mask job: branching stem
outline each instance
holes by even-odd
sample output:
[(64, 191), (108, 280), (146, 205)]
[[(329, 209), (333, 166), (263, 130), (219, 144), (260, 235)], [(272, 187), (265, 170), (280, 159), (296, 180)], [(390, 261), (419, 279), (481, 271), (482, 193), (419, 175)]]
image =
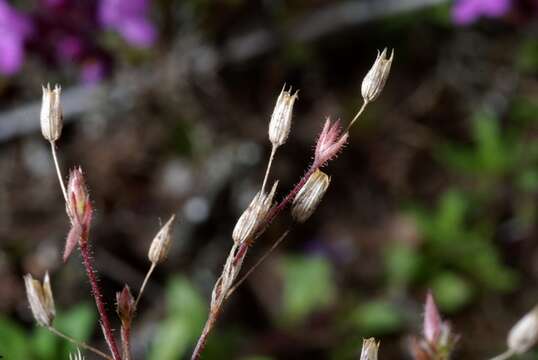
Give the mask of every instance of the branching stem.
[(101, 351), (89, 345), (84, 342), (77, 340), (65, 334), (52, 326), (47, 327), (47, 329), (54, 334), (78, 346), (94, 353), (104, 358), (109, 360), (113, 360), (113, 358)]

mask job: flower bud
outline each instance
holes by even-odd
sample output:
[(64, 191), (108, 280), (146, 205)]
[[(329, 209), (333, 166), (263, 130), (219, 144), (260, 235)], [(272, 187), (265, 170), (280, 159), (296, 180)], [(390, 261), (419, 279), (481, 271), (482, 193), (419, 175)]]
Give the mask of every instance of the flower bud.
[(431, 344), (436, 344), (438, 341), (441, 334), (441, 330), (443, 325), (440, 315), (431, 292), (428, 292), (425, 305), (424, 316), (423, 328), (424, 338)]
[(379, 52), (373, 65), (363, 80), (361, 88), (362, 96), (365, 102), (372, 102), (379, 96), (387, 80), (393, 59), (394, 53), (393, 49), (391, 53), (390, 58), (386, 59), (387, 51), (386, 47), (381, 54)]
[(57, 84), (52, 91), (48, 83), (47, 87), (42, 87), (43, 92), (40, 119), (42, 133), (45, 139), (51, 142), (56, 141), (60, 137), (63, 125), (63, 112), (60, 99), (61, 91), (61, 87)]
[(91, 211), (91, 205), (87, 189), (81, 168), (79, 167), (72, 170), (70, 173), (67, 190), (67, 195), (69, 203), (68, 206), (69, 216), (82, 223)]
[(278, 98), (269, 124), (269, 139), (273, 146), (276, 147), (283, 145), (286, 141), (290, 132), (292, 115), (294, 103), (297, 97), (297, 92), (291, 96), (291, 90), (286, 92), (283, 88)]
[(65, 263), (73, 250), (79, 242), (87, 240), (87, 236), (89, 231), (93, 212), (88, 192), (86, 187), (81, 168), (75, 168), (70, 173), (67, 190), (67, 196), (68, 202), (66, 206), (68, 215), (71, 221), (71, 228), (67, 237), (63, 257)]
[(42, 326), (50, 326), (55, 316), (55, 307), (51, 288), (49, 276), (47, 272), (42, 285), (39, 280), (35, 280), (30, 274), (25, 275), (24, 278), (27, 296), (33, 316), (37, 323)]
[(339, 120), (331, 122), (330, 118), (327, 118), (323, 128), (316, 142), (315, 155), (314, 162), (321, 166), (336, 156), (340, 152), (347, 141), (348, 137), (348, 133), (341, 135), (342, 131), (342, 128)]
[(362, 348), (360, 360), (377, 360), (378, 356), (379, 342), (377, 342), (374, 338), (371, 338), (367, 339), (363, 339), (363, 343)]
[(330, 183), (330, 177), (320, 170), (316, 170), (308, 179), (295, 198), (292, 205), (292, 215), (295, 220), (299, 222), (305, 222), (314, 212), (321, 201)]
[(161, 228), (154, 238), (150, 246), (148, 253), (148, 259), (153, 263), (157, 264), (163, 262), (166, 258), (168, 254), (170, 247), (171, 241), (172, 225), (176, 215), (172, 215), (168, 221)]
[(116, 310), (119, 316), (122, 323), (129, 323), (132, 319), (135, 309), (134, 307), (135, 301), (130, 291), (129, 286), (125, 285), (122, 291), (116, 293)]
[(276, 180), (269, 194), (264, 193), (262, 190), (256, 194), (250, 204), (237, 221), (232, 234), (232, 238), (235, 243), (239, 244), (245, 241), (253, 241), (257, 232), (264, 223), (273, 203), (273, 199), (278, 183)]
[(508, 337), (507, 342), (509, 349), (518, 354), (526, 353), (531, 347), (535, 345), (538, 340), (538, 305), (537, 305), (514, 325), (510, 331)]

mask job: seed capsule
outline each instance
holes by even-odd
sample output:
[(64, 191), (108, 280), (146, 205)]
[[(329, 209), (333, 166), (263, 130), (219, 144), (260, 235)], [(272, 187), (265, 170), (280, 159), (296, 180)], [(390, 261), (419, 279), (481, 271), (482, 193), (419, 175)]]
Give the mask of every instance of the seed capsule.
[(372, 102), (378, 97), (383, 89), (389, 74), (394, 55), (394, 51), (393, 49), (389, 58), (386, 57), (387, 53), (386, 47), (381, 54), (379, 52), (373, 65), (363, 80), (361, 88), (362, 96), (365, 102)]
[(39, 325), (47, 327), (51, 325), (55, 315), (55, 307), (48, 273), (46, 273), (42, 284), (39, 280), (35, 280), (30, 274), (25, 275), (24, 278), (27, 296), (33, 316), (36, 321)]
[(150, 246), (148, 253), (148, 259), (153, 263), (159, 263), (163, 262), (166, 258), (168, 254), (170, 248), (172, 236), (172, 225), (176, 215), (172, 215), (170, 218), (159, 231), (154, 238)]
[(294, 103), (297, 98), (297, 91), (292, 96), (291, 91), (286, 91), (283, 89), (278, 97), (269, 125), (269, 139), (273, 146), (276, 147), (283, 145), (287, 140), (291, 127), (291, 122)]
[(40, 119), (42, 133), (45, 139), (51, 142), (55, 142), (61, 135), (63, 124), (63, 112), (60, 99), (61, 92), (61, 88), (58, 84), (52, 90), (48, 84), (47, 87), (42, 87), (43, 92)]
[(330, 183), (330, 177), (320, 170), (316, 170), (308, 179), (295, 198), (292, 205), (292, 215), (295, 220), (299, 222), (305, 222), (314, 212), (321, 201)]

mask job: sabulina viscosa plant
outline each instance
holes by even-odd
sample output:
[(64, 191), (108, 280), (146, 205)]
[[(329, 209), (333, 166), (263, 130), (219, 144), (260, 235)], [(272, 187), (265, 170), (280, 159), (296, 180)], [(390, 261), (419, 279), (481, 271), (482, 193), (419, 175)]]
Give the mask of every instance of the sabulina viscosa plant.
[[(28, 299), (33, 316), (38, 325), (43, 326), (56, 335), (65, 339), (75, 344), (80, 348), (93, 352), (103, 358), (113, 360), (131, 360), (130, 338), (131, 328), (137, 305), (148, 281), (157, 264), (165, 260), (170, 247), (172, 227), (174, 216), (169, 219), (156, 235), (149, 248), (148, 257), (151, 264), (139, 291), (135, 301), (127, 285), (116, 295), (117, 313), (119, 317), (121, 337), (121, 352), (114, 335), (111, 321), (107, 312), (90, 250), (90, 232), (93, 208), (82, 170), (79, 166), (70, 171), (67, 187), (65, 184), (56, 150), (56, 144), (62, 133), (63, 116), (61, 101), (61, 88), (57, 85), (52, 89), (48, 84), (43, 90), (42, 105), (40, 119), (42, 133), (45, 139), (49, 141), (54, 165), (63, 197), (70, 226), (67, 236), (63, 256), (64, 263), (68, 260), (74, 249), (78, 246), (91, 289), (91, 294), (94, 300), (98, 311), (101, 329), (108, 348), (108, 354), (59, 331), (54, 325), (55, 309), (50, 279), (47, 273), (42, 284), (29, 274), (24, 277)], [(77, 359), (83, 359), (82, 354), (78, 351), (69, 358)]]
[(198, 359), (203, 351), (210, 333), (213, 329), (227, 299), (245, 279), (285, 237), (288, 231), (285, 232), (244, 276), (237, 279), (249, 249), (271, 223), (287, 206), (292, 204), (292, 217), (299, 222), (304, 222), (309, 218), (318, 206), (330, 183), (329, 177), (320, 170), (340, 153), (349, 139), (349, 130), (365, 109), (367, 105), (378, 97), (387, 81), (394, 53), (386, 59), (386, 48), (376, 59), (372, 67), (364, 79), (361, 87), (363, 102), (360, 108), (345, 130), (339, 120), (333, 121), (327, 118), (316, 142), (313, 159), (303, 176), (281, 201), (273, 203), (277, 181), (268, 194), (265, 189), (277, 148), (285, 144), (290, 132), (292, 112), (297, 95), (283, 89), (279, 95), (269, 123), (269, 137), (272, 147), (261, 188), (239, 219), (232, 234), (233, 243), (225, 263), (221, 274), (217, 279), (212, 292), (208, 317), (191, 357), (192, 360)]

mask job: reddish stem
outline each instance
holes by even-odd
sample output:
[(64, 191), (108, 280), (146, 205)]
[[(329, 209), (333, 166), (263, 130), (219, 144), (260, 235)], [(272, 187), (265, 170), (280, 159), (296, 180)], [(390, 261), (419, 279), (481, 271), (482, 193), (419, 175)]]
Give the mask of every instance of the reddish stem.
[(124, 360), (130, 360), (132, 359), (130, 346), (130, 334), (131, 326), (130, 322), (126, 322), (122, 324), (121, 329), (121, 334), (123, 353)]
[(102, 299), (101, 291), (99, 287), (97, 278), (91, 259), (91, 257), (87, 239), (81, 239), (80, 244), (80, 249), (85, 269), (92, 288), (92, 293), (99, 313), (103, 331), (107, 344), (108, 344), (114, 360), (121, 360), (117, 345), (113, 335), (109, 319), (105, 309), (105, 305)]

